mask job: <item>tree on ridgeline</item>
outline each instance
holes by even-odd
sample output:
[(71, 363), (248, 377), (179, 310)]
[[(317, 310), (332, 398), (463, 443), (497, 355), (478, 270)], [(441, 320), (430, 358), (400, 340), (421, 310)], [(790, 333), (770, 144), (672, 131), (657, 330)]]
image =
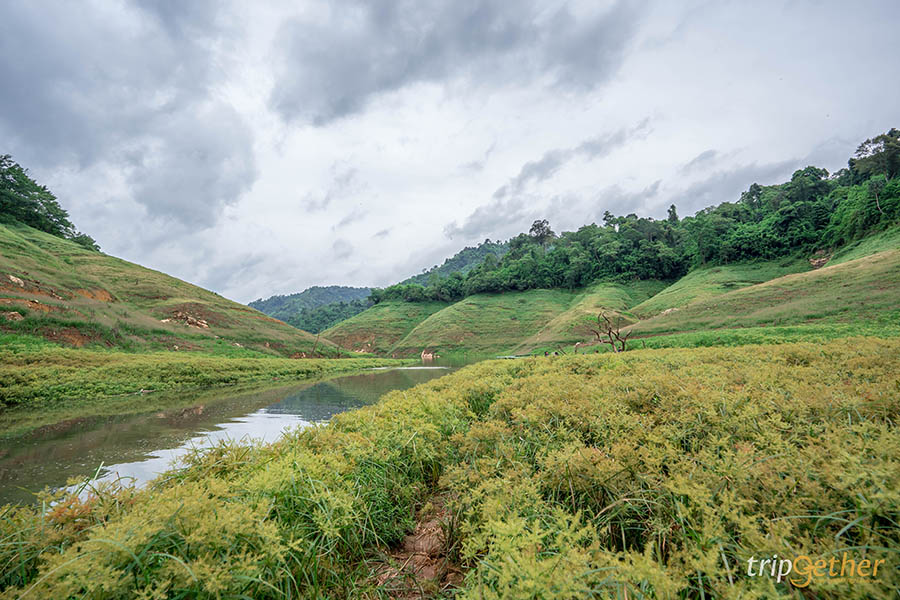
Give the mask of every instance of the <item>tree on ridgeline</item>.
[(545, 248), (547, 244), (556, 237), (556, 235), (549, 226), (548, 220), (544, 219), (534, 221), (529, 231), (529, 234), (540, 246)]
[(889, 182), (900, 172), (900, 129), (892, 128), (887, 132), (866, 140), (859, 146), (853, 158), (849, 162), (851, 168), (866, 178), (883, 173)]
[(100, 250), (95, 241), (88, 235), (78, 232), (69, 219), (67, 211), (61, 207), (55, 196), (46, 186), (40, 185), (29, 176), (27, 171), (14, 161), (10, 155), (1, 155), (0, 160), (0, 221), (21, 223), (55, 236), (71, 240), (90, 250)]

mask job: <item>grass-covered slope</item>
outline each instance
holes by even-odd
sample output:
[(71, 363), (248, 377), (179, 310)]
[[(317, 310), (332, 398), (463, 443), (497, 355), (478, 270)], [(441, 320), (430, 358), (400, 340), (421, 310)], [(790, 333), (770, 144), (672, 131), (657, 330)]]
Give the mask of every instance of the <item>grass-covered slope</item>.
[(828, 262), (828, 266), (838, 264), (887, 250), (896, 249), (900, 248), (900, 225), (886, 231), (870, 235), (862, 239), (847, 245), (835, 252)]
[[(65, 345), (109, 347), (129, 351), (167, 350), (287, 356), (310, 354), (315, 344), (315, 337), (242, 305), (178, 279), (102, 253), (87, 250), (72, 242), (23, 226), (0, 225), (0, 330), (34, 334)], [(322, 341), (315, 350), (327, 354), (335, 354), (334, 346)], [(26, 317), (23, 321), (8, 313), (15, 311)]]
[[(900, 340), (847, 339), (829, 343), (634, 352), (485, 362), (413, 389), (386, 395), (377, 405), (341, 415), (326, 426), (294, 432), (271, 447), (223, 446), (193, 457), (190, 466), (139, 492), (106, 490), (58, 498), (54, 508), (5, 508), (0, 528), (0, 593), (6, 598), (131, 597), (366, 598), (439, 596), (441, 589), (462, 599), (537, 598), (894, 598), (900, 579), (895, 563), (900, 541), (900, 448), (897, 374), (900, 370)], [(849, 559), (869, 561), (866, 577), (832, 577), (801, 562), (788, 580), (746, 575), (748, 559), (773, 556), (840, 562), (846, 552)], [(417, 561), (401, 558), (404, 536), (442, 505), (442, 520), (427, 520), (434, 578), (413, 574)]]
[(697, 268), (666, 288), (633, 307), (632, 312), (640, 318), (646, 318), (660, 313), (668, 309), (679, 308), (695, 301), (708, 299), (737, 289), (764, 282), (784, 275), (808, 270), (812, 268), (807, 260), (790, 257), (771, 261), (762, 261)]
[(887, 326), (900, 322), (900, 249), (886, 251), (811, 271), (779, 277), (766, 282), (691, 303), (677, 310), (642, 321), (633, 326), (634, 334), (643, 335), (728, 328), (763, 327), (804, 324), (821, 324), (831, 326), (866, 326), (873, 323), (881, 323)]
[(422, 302), (384, 301), (324, 331), (322, 337), (352, 351), (386, 354), (391, 352), (395, 344), (429, 316), (445, 308), (448, 304), (441, 302)]
[(432, 351), (465, 351), (473, 353), (509, 353), (525, 339), (535, 334), (556, 316), (567, 309), (574, 299), (575, 293), (559, 290), (530, 290), (522, 292), (510, 292), (499, 294), (476, 294), (451, 305), (427, 318), (395, 345), (392, 351), (401, 356), (418, 354), (425, 349)]
[(535, 334), (530, 336), (515, 347), (514, 352), (518, 354), (528, 354), (540, 349), (551, 350), (559, 346), (566, 346), (592, 339), (594, 335), (591, 330), (596, 324), (597, 315), (601, 312), (620, 319), (622, 323), (633, 323), (638, 319), (629, 312), (632, 307), (657, 293), (667, 285), (663, 282), (650, 280), (637, 281), (626, 284), (604, 282), (593, 285), (577, 295), (567, 309), (555, 316)]

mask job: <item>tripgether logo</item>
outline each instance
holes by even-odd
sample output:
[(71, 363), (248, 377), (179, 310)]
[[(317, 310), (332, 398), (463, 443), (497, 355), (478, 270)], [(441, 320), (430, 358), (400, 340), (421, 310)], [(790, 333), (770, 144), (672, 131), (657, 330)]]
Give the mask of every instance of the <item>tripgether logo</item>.
[(775, 554), (770, 558), (761, 558), (752, 557), (748, 559), (747, 576), (770, 576), (780, 582), (786, 579), (794, 586), (803, 588), (809, 586), (814, 578), (849, 578), (853, 577), (874, 578), (878, 576), (878, 571), (885, 563), (884, 558), (871, 561), (867, 559), (856, 560), (845, 551), (840, 558), (836, 557), (815, 560), (805, 555), (800, 555), (792, 559), (780, 558)]

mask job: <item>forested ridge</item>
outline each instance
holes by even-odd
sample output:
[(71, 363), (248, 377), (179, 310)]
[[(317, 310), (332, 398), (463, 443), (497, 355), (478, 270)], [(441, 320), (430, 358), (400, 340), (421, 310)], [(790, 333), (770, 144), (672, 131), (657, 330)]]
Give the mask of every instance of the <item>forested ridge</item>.
[(371, 291), (372, 302), (388, 300), (422, 301), (429, 300), (454, 301), (475, 293), (534, 289), (579, 288), (600, 280), (619, 281), (639, 279), (674, 280), (694, 267), (773, 258), (801, 253), (827, 252), (900, 223), (900, 130), (894, 129), (862, 142), (846, 167), (831, 175), (827, 170), (811, 166), (795, 171), (789, 182), (765, 186), (754, 183), (737, 200), (702, 209), (693, 216), (680, 218), (675, 205), (670, 206), (666, 220), (634, 215), (616, 216), (607, 211), (601, 224), (592, 224), (557, 235), (546, 220), (535, 221), (529, 232), (517, 235), (506, 243), (508, 251), (499, 258), (491, 254), (469, 272), (430, 277), (426, 285), (409, 282)]
[(435, 265), (419, 274), (408, 278), (399, 284), (412, 284), (429, 285), (429, 283), (451, 275), (455, 273), (466, 274), (472, 269), (483, 262), (487, 256), (491, 255), (498, 259), (507, 253), (509, 248), (507, 243), (487, 239), (473, 247), (468, 246), (451, 257), (446, 259), (440, 266)]

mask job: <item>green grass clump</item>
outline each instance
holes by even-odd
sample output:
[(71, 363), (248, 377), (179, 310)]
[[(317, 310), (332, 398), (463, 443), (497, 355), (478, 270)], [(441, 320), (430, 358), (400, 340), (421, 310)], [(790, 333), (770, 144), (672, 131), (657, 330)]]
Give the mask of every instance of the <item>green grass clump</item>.
[[(412, 529), (415, 512), (437, 491), (447, 500), (464, 579), (458, 598), (767, 598), (788, 597), (892, 598), (900, 579), (895, 563), (900, 543), (900, 439), (896, 425), (900, 416), (900, 339), (851, 338), (820, 344), (633, 351), (628, 353), (484, 362), (404, 392), (389, 392), (378, 404), (337, 416), (329, 425), (298, 431), (269, 446), (226, 444), (192, 455), (187, 468), (169, 473), (139, 492), (102, 491), (81, 500), (57, 498), (58, 511), (26, 507), (6, 508), (0, 530), (0, 597), (242, 597), (261, 598), (384, 597), (371, 562), (378, 549), (387, 550)], [(762, 556), (829, 558), (847, 552), (857, 559), (888, 561), (876, 578), (815, 578), (802, 592), (788, 581), (746, 576), (747, 559)]]

